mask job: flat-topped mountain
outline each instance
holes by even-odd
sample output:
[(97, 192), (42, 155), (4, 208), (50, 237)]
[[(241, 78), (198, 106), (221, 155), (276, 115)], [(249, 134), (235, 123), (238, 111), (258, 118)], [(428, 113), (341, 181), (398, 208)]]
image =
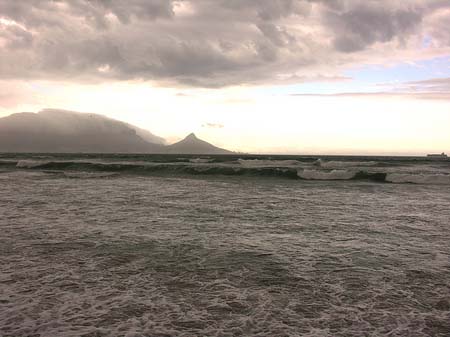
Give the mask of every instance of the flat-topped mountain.
[(231, 152), (216, 147), (196, 137), (192, 134), (180, 142), (171, 145), (165, 146), (166, 141), (148, 131), (126, 123), (97, 114), (75, 112), (63, 110), (46, 109), (37, 113), (23, 112), (0, 118), (0, 152), (26, 152), (59, 153), (165, 153), (188, 154), (222, 154)]
[[(110, 152), (130, 153), (162, 152), (161, 138), (157, 137), (146, 131), (138, 131), (132, 126), (123, 122), (108, 118), (102, 115), (82, 113), (60, 110), (51, 110), (47, 109), (36, 113), (17, 113), (0, 119), (0, 152), (69, 152), (112, 153)], [(150, 143), (138, 134), (138, 132), (144, 133), (147, 139), (153, 137), (155, 143)]]
[(190, 133), (187, 137), (180, 141), (171, 145), (166, 146), (167, 153), (182, 154), (231, 154), (232, 152), (215, 146), (211, 144), (196, 137), (195, 133)]

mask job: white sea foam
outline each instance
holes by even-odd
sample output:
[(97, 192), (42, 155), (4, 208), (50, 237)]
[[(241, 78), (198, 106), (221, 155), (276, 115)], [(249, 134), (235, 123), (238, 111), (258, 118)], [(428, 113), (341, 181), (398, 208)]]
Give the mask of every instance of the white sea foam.
[(21, 160), (17, 162), (16, 167), (23, 168), (30, 168), (37, 167), (39, 166), (47, 163), (46, 161), (32, 160)]
[(425, 184), (429, 184), (450, 185), (450, 175), (446, 174), (421, 174), (399, 173), (391, 173), (386, 176), (386, 181), (394, 183), (406, 183)]
[(250, 160), (238, 159), (239, 164), (240, 164), (245, 167), (287, 167), (298, 166), (302, 164), (302, 163), (296, 160), (262, 160), (256, 159)]
[(303, 179), (310, 180), (349, 180), (355, 176), (355, 172), (347, 170), (337, 170), (327, 171), (315, 170), (305, 169), (298, 172), (298, 176)]
[(213, 159), (203, 158), (192, 158), (194, 159), (190, 159), (189, 162), (194, 163), (209, 163), (213, 161)]
[(358, 167), (368, 167), (377, 165), (377, 162), (373, 161), (323, 161), (322, 159), (318, 159), (314, 164), (317, 166), (325, 168), (331, 168), (329, 169), (336, 168)]
[(9, 336), (365, 336), (369, 330), (373, 336), (448, 336), (449, 231), (447, 226), (450, 215), (447, 186), (425, 185), (416, 188), (406, 185), (353, 186), (349, 183), (311, 183), (285, 182), (275, 179), (194, 179), (119, 175), (113, 182), (107, 179), (57, 179), (38, 170), (15, 170), (1, 183), (0, 212), (0, 258), (2, 262), (0, 302), (0, 336)]

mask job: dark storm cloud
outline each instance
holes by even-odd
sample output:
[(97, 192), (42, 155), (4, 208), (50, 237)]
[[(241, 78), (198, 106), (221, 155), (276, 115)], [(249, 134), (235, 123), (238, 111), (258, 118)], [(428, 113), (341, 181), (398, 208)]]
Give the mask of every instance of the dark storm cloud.
[(349, 56), (359, 60), (361, 51), (369, 51), (378, 44), (390, 43), (390, 49), (403, 49), (409, 39), (418, 38), (426, 31), (437, 45), (448, 46), (450, 42), (448, 34), (443, 33), (442, 25), (446, 15), (440, 14), (441, 19), (424, 26), (430, 17), (450, 7), (449, 2), (441, 0), (381, 1), (341, 0), (148, 0), (73, 0), (67, 1), (45, 0), (0, 0), (0, 78), (21, 78), (60, 79), (77, 81), (139, 79), (150, 80), (163, 85), (167, 83), (195, 86), (217, 87), (234, 84), (269, 83), (302, 77), (339, 77), (339, 66), (349, 61)]

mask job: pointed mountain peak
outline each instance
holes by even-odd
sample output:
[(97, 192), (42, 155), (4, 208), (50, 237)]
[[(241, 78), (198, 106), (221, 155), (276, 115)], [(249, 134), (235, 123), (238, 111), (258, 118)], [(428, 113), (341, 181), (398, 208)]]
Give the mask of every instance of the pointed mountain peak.
[(196, 140), (198, 139), (194, 133), (191, 133), (184, 139), (189, 140)]
[(189, 135), (182, 140), (166, 147), (168, 153), (185, 154), (231, 154), (232, 152), (215, 146), (203, 140), (198, 138), (194, 133), (190, 133)]

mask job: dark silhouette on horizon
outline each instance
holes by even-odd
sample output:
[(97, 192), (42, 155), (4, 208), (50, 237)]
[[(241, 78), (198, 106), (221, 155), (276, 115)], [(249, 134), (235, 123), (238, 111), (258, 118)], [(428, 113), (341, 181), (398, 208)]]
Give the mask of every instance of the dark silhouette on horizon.
[(231, 154), (231, 151), (219, 148), (198, 138), (192, 133), (181, 141), (171, 145), (166, 145), (166, 140), (136, 126), (97, 114), (76, 112), (63, 110), (46, 109), (37, 113), (23, 112), (0, 118), (0, 152), (85, 153), (142, 153), (203, 154)]

